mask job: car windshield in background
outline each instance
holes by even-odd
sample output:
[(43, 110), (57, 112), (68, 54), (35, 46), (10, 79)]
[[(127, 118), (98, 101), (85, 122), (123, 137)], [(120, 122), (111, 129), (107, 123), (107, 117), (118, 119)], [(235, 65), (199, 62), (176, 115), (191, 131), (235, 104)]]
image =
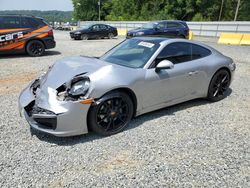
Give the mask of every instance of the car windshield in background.
[(128, 67), (135, 68), (142, 68), (159, 47), (160, 45), (157, 43), (150, 41), (145, 41), (141, 39), (134, 39), (132, 40), (127, 40), (122, 43), (116, 47), (100, 58), (100, 59), (113, 64), (116, 64)]
[(142, 28), (147, 29), (152, 29), (156, 27), (156, 24), (154, 23), (147, 23), (143, 25)]

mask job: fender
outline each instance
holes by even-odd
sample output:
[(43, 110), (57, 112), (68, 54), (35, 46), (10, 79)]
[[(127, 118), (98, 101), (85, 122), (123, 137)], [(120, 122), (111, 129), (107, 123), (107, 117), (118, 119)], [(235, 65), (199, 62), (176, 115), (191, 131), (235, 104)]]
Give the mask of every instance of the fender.
[(111, 94), (107, 93), (105, 95), (98, 99), (95, 99), (95, 102), (91, 105), (96, 106), (105, 101), (109, 99), (111, 99), (117, 97), (121, 97), (121, 95), (117, 92), (113, 92), (115, 93), (109, 93)]

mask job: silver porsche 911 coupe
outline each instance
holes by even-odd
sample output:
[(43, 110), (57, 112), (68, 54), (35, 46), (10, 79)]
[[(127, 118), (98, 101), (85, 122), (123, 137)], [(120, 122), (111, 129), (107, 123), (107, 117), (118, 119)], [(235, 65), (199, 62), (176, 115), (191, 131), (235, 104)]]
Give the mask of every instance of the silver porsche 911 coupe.
[(206, 98), (211, 101), (218, 101), (224, 98), (232, 80), (236, 66), (232, 59), (224, 55), (212, 48), (203, 44), (182, 39), (150, 38), (133, 38), (122, 42), (99, 58), (81, 56), (65, 58), (57, 62), (43, 75), (31, 82), (21, 93), (19, 99), (19, 108), (20, 112), (26, 119), (32, 128), (57, 136), (70, 136), (84, 134), (91, 130), (102, 135), (111, 135), (119, 132), (126, 128), (132, 118), (139, 115), (152, 111), (196, 98)]

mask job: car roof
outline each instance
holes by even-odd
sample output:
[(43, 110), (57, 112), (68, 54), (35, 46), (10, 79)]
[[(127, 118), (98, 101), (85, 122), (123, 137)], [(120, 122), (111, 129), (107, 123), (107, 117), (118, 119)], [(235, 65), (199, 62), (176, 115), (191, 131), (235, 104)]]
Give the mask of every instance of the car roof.
[(1, 16), (4, 17), (25, 17), (39, 19), (43, 20), (43, 18), (34, 16), (32, 15), (31, 15), (17, 14), (0, 14), (0, 18)]
[(135, 37), (130, 39), (133, 40), (137, 39), (138, 41), (138, 39), (144, 41), (152, 42), (155, 43), (159, 43), (159, 44), (163, 42), (164, 41), (171, 40), (169, 38), (159, 37)]
[(179, 20), (155, 20), (157, 21), (152, 21), (149, 23), (156, 23), (169, 22), (174, 22), (183, 23), (187, 23), (185, 21)]
[(215, 49), (210, 46), (207, 45), (201, 42), (197, 41), (190, 40), (178, 38), (172, 38), (156, 37), (136, 37), (129, 39), (131, 40), (136, 39), (140, 39), (140, 40), (148, 42), (157, 43), (162, 45), (166, 45), (170, 43), (179, 42), (184, 42), (198, 45), (206, 48), (212, 51), (215, 51)]

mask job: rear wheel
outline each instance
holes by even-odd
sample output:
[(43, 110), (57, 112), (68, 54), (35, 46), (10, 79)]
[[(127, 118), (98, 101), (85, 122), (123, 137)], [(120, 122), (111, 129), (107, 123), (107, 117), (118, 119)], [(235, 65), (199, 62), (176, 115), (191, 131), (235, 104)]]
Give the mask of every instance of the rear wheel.
[(217, 71), (213, 77), (210, 83), (208, 93), (208, 97), (207, 97), (209, 101), (215, 102), (221, 100), (226, 97), (226, 93), (229, 87), (230, 83), (230, 75), (228, 71), (224, 69), (220, 69), (222, 70)]
[(113, 33), (109, 33), (108, 36), (109, 39), (113, 39), (114, 38), (114, 34)]
[(88, 117), (88, 125), (90, 129), (97, 133), (101, 135), (106, 136), (112, 135), (117, 133), (120, 132), (126, 128), (132, 118), (133, 114), (133, 103), (131, 99), (127, 94), (119, 92), (115, 92), (117, 93), (111, 93), (106, 95), (100, 99), (101, 102), (97, 105), (95, 105), (91, 106)]
[(42, 42), (37, 40), (32, 40), (34, 41), (31, 41), (27, 44), (26, 49), (26, 51), (30, 56), (35, 57), (41, 56), (43, 55), (45, 51), (45, 47), (43, 43)]

